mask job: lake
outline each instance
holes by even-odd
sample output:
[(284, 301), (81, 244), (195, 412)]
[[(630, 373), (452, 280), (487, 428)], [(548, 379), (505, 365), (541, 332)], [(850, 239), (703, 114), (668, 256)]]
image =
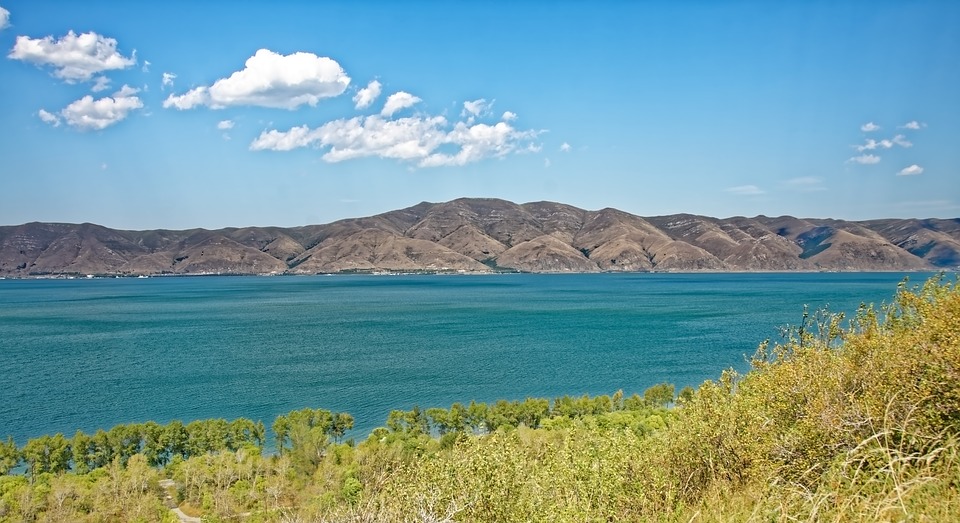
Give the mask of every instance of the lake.
[[(353, 435), (361, 438), (385, 421), (390, 410), (449, 405), (456, 402), (611, 393), (622, 388), (628, 395), (660, 382), (673, 382), (678, 388), (716, 378), (724, 368), (747, 369), (747, 359), (763, 339), (778, 339), (780, 326), (799, 323), (804, 306), (851, 312), (861, 303), (890, 301), (904, 273), (709, 273), (675, 274), (636, 273), (548, 275), (525, 274), (471, 275), (244, 277), (169, 277), (142, 279), (0, 280), (0, 438), (12, 435), (19, 444), (44, 433), (90, 431), (128, 422), (247, 417), (270, 425), (277, 414), (305, 407), (351, 412), (357, 421)], [(922, 283), (930, 274), (913, 274), (911, 283)]]

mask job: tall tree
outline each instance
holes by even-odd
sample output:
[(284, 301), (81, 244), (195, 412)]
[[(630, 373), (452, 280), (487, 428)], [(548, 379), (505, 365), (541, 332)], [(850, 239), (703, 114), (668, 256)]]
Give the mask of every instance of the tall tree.
[(14, 468), (20, 463), (21, 457), (20, 451), (12, 438), (8, 436), (7, 442), (0, 442), (0, 475), (4, 475)]

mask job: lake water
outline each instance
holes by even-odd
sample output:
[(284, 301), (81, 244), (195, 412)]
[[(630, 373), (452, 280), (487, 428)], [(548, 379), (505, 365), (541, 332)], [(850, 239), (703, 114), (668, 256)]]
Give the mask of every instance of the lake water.
[[(71, 280), (0, 280), (0, 439), (12, 434), (19, 444), (44, 433), (105, 430), (118, 423), (243, 417), (262, 420), (269, 427), (275, 416), (304, 406), (350, 412), (356, 419), (355, 437), (363, 437), (373, 428), (383, 424), (390, 409), (442, 406), (461, 401), (610, 393), (622, 388), (628, 395), (665, 380), (681, 387), (716, 378), (724, 367), (744, 370), (759, 341), (778, 338), (778, 326), (799, 323), (804, 305), (852, 312), (861, 303), (890, 301), (903, 273), (710, 274), (647, 274), (428, 276), (204, 277)], [(929, 275), (913, 274), (910, 281), (921, 284)]]

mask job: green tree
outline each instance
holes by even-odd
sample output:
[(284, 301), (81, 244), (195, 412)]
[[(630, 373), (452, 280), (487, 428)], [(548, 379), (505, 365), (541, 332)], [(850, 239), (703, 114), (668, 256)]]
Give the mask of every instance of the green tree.
[(29, 472), (32, 478), (45, 472), (56, 473), (66, 472), (69, 468), (71, 453), (70, 444), (62, 434), (58, 433), (53, 436), (46, 435), (28, 440), (22, 451), (23, 460), (27, 463)]
[(93, 453), (95, 449), (93, 445), (93, 438), (78, 430), (71, 441), (71, 446), (73, 466), (73, 470), (78, 474), (85, 474), (93, 470), (94, 457)]
[(675, 388), (674, 385), (667, 383), (662, 383), (650, 387), (644, 391), (644, 399), (650, 404), (654, 406), (664, 407), (673, 401)]
[(337, 413), (333, 415), (330, 433), (334, 438), (339, 444), (346, 432), (352, 429), (354, 425), (354, 420), (353, 416), (347, 413)]
[(0, 442), (0, 475), (5, 475), (19, 464), (21, 459), (21, 455), (19, 450), (12, 438), (8, 436), (7, 442)]
[(278, 415), (272, 425), (272, 427), (275, 437), (276, 447), (278, 454), (283, 455), (286, 448), (290, 432), (290, 420), (284, 415)]
[(162, 428), (162, 432), (159, 436), (159, 446), (163, 449), (166, 454), (167, 460), (173, 459), (174, 456), (179, 456), (185, 458), (188, 456), (187, 443), (189, 438), (185, 427), (181, 421), (177, 420), (173, 420)]

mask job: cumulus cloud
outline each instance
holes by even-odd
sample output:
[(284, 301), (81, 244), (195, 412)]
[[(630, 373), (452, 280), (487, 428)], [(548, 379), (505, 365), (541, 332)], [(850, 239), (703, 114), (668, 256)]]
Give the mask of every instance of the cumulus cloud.
[(0, 7), (0, 30), (1, 30), (9, 26), (10, 12), (2, 7)]
[(62, 122), (58, 116), (43, 109), (38, 110), (38, 116), (42, 121), (51, 125), (54, 127), (58, 127)]
[(88, 81), (101, 72), (132, 67), (136, 62), (135, 58), (122, 56), (117, 50), (117, 40), (91, 32), (78, 35), (71, 31), (57, 41), (52, 36), (36, 39), (25, 36), (18, 36), (8, 58), (54, 67), (53, 75), (70, 83)]
[(871, 121), (865, 124), (864, 124), (860, 127), (861, 131), (866, 132), (872, 132), (880, 130), (881, 128), (880, 126), (876, 124)]
[(725, 192), (727, 192), (738, 195), (750, 196), (766, 194), (764, 191), (755, 185), (743, 185), (741, 186), (737, 186), (724, 189)]
[(388, 97), (381, 112), (381, 116), (388, 117), (392, 116), (395, 112), (412, 106), (421, 101), (421, 99), (409, 93), (402, 91), (393, 94)]
[(469, 125), (463, 122), (458, 122), (453, 130), (446, 135), (445, 143), (453, 144), (461, 149), (455, 154), (450, 154), (435, 152), (423, 159), (418, 165), (426, 167), (447, 166), (460, 166), (475, 162), (485, 158), (492, 157), (500, 158), (518, 150), (534, 151), (538, 150), (531, 140), (536, 137), (536, 132), (530, 131), (518, 131), (506, 122), (499, 122), (494, 125), (481, 124)]
[(162, 78), (161, 89), (168, 87), (173, 86), (174, 81), (177, 77), (177, 75), (173, 73), (167, 72), (162, 73)]
[(858, 156), (849, 158), (846, 162), (852, 162), (864, 165), (873, 164), (879, 163), (881, 158), (878, 156), (870, 154), (866, 154)]
[(230, 120), (221, 120), (217, 125), (217, 129), (220, 130), (228, 130), (233, 128), (235, 124), (234, 121)]
[(94, 100), (92, 96), (88, 95), (72, 103), (62, 110), (59, 114), (65, 119), (67, 124), (82, 130), (101, 130), (125, 119), (131, 111), (142, 108), (144, 104), (136, 95), (140, 90), (126, 85), (110, 97), (106, 97)]
[(501, 119), (506, 122), (515, 121), (518, 117), (516, 113), (509, 111), (505, 111), (502, 116)]
[(332, 59), (305, 52), (282, 55), (266, 49), (260, 49), (245, 62), (245, 67), (226, 78), (219, 79), (210, 86), (200, 86), (180, 95), (171, 95), (162, 103), (165, 108), (189, 109), (203, 105), (215, 109), (238, 105), (245, 105), (287, 109), (292, 110), (304, 105), (315, 106), (321, 99), (338, 96), (346, 90), (351, 80), (337, 62)]
[(359, 110), (367, 108), (380, 96), (382, 87), (381, 83), (377, 80), (373, 80), (366, 87), (359, 90), (353, 98), (355, 104), (355, 108)]
[(561, 152), (567, 152), (571, 151), (572, 148), (570, 144), (566, 142), (564, 142), (559, 148)]
[[(287, 131), (271, 130), (265, 131), (251, 143), (250, 149), (284, 151), (311, 146), (330, 149), (321, 157), (329, 163), (364, 157), (375, 157), (405, 161), (424, 167), (463, 165), (492, 157), (502, 157), (513, 152), (521, 152), (534, 148), (532, 141), (539, 133), (535, 131), (521, 131), (502, 121), (492, 125), (480, 123), (472, 125), (459, 121), (451, 127), (444, 116), (420, 116), (392, 119), (377, 115), (371, 115), (331, 121), (315, 129), (304, 126), (294, 127)], [(440, 148), (451, 148), (450, 153)]]
[(923, 173), (924, 169), (918, 165), (914, 164), (903, 169), (898, 172), (898, 176), (904, 176), (919, 175)]
[(899, 128), (907, 129), (912, 130), (919, 130), (923, 127), (926, 127), (926, 124), (913, 120), (903, 125), (898, 127)]

